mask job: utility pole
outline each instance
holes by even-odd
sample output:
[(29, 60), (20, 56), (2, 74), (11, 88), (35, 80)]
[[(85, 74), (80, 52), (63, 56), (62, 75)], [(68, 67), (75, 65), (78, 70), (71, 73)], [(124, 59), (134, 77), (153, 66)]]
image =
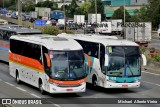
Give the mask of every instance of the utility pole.
[[(126, 19), (125, 18), (126, 14), (125, 9), (126, 1), (124, 0), (124, 22), (123, 23), (125, 28), (125, 21)], [(126, 37), (123, 31), (123, 39), (126, 39)]]
[(124, 26), (125, 24), (125, 14), (126, 16), (125, 9), (126, 1), (124, 0)]
[(21, 23), (21, 19), (20, 12), (21, 14), (20, 10), (21, 12), (20, 5), (20, 0), (18, 0), (18, 5), (17, 3), (18, 7), (18, 25), (22, 24)]
[(3, 1), (3, 9), (4, 7), (4, 0)]
[(63, 0), (63, 5), (64, 17), (64, 30), (66, 30), (66, 25), (65, 12), (65, 0)]
[[(95, 12), (96, 16), (95, 14), (96, 20), (96, 26), (97, 24), (97, 0), (95, 0)], [(95, 32), (97, 32), (97, 28), (95, 28)]]

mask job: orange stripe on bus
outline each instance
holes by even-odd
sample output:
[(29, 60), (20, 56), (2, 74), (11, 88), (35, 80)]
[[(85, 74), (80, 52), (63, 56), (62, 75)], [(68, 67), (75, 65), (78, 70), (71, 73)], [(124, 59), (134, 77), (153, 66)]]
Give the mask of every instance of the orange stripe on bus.
[(23, 56), (9, 52), (9, 60), (13, 61), (13, 62), (21, 64), (25, 66), (31, 67), (31, 68), (39, 70), (44, 72), (44, 69), (43, 64), (42, 64), (37, 60)]
[(88, 66), (91, 66), (91, 61), (92, 63), (90, 56), (84, 53), (84, 54), (86, 57), (88, 61)]
[(61, 85), (76, 85), (80, 84), (84, 82), (86, 82), (86, 78), (80, 80), (72, 81), (62, 81), (56, 80), (49, 78), (49, 82), (55, 83)]

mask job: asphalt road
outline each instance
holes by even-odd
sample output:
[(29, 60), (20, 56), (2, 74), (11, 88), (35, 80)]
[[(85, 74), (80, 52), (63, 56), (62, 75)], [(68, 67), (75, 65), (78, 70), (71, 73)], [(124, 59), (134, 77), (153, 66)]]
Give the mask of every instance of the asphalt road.
[[(72, 99), (77, 98), (93, 98), (97, 99), (102, 98), (160, 98), (160, 75), (150, 74), (151, 73), (142, 72), (141, 88), (131, 89), (126, 90), (124, 89), (110, 89), (98, 88), (98, 90), (94, 90), (92, 86), (89, 84), (87, 84), (87, 89), (85, 93), (71, 94), (53, 94), (41, 95), (38, 89), (33, 87), (29, 85), (24, 83), (20, 84), (16, 84), (16, 82), (14, 78), (9, 75), (9, 70), (8, 65), (1, 62), (0, 63), (0, 98), (49, 98), (53, 99), (51, 102), (54, 104), (46, 105), (12, 105), (10, 106), (17, 107), (42, 107), (44, 106), (49, 107), (105, 107), (109, 106), (126, 107), (130, 106), (131, 107), (155, 107), (159, 107), (159, 105), (157, 104), (132, 104), (87, 104), (77, 104), (73, 104), (74, 102), (72, 103)], [(53, 100), (58, 98), (64, 98), (66, 103), (67, 102), (70, 103), (71, 101), (71, 104), (57, 104)]]

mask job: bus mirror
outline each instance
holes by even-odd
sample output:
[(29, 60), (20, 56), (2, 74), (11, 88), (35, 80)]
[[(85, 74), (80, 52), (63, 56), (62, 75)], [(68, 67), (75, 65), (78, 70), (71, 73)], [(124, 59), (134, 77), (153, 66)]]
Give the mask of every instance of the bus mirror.
[(142, 58), (143, 66), (146, 66), (147, 64), (147, 60), (145, 55), (143, 53), (141, 56)]
[(108, 66), (109, 64), (109, 59), (108, 55), (105, 55), (105, 66)]
[(45, 55), (47, 63), (47, 66), (50, 67), (51, 67), (50, 59), (48, 54), (46, 52)]

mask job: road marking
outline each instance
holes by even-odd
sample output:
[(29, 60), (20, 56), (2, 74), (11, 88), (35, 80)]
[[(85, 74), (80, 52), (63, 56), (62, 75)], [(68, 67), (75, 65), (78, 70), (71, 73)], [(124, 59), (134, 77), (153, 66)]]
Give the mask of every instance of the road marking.
[(141, 71), (148, 74), (157, 75), (155, 76), (160, 76), (160, 74), (152, 73), (151, 72)]
[(54, 106), (58, 107), (62, 107), (60, 105), (56, 104), (54, 104)]
[(31, 94), (31, 95), (37, 98), (42, 98), (40, 97), (39, 96), (32, 93)]
[(18, 87), (15, 87), (18, 89), (22, 91), (26, 92), (26, 90), (22, 88)]
[(6, 82), (5, 83), (11, 86), (15, 86), (13, 84)]
[(141, 81), (149, 84), (155, 85), (160, 87), (160, 84), (156, 84), (151, 82), (145, 81)]

